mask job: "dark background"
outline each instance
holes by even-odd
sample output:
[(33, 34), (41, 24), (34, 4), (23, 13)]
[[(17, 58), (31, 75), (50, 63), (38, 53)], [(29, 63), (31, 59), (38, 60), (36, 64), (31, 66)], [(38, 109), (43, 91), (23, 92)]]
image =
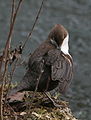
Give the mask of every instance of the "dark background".
[[(76, 116), (82, 120), (91, 120), (91, 0), (46, 0), (45, 4), (38, 21), (34, 31), (32, 35), (32, 39), (26, 44), (26, 47), (23, 54), (23, 59), (26, 59), (30, 52), (34, 52), (33, 51), (40, 43), (46, 39), (49, 32), (54, 25), (58, 23), (62, 24), (66, 27), (69, 32), (70, 36), (70, 52), (72, 55), (74, 59), (75, 67), (75, 73), (72, 85), (67, 95), (66, 94), (66, 98), (70, 103), (71, 108), (75, 115)], [(12, 47), (15, 47), (19, 45), (19, 42), (21, 42), (26, 39), (26, 37), (29, 31), (30, 31), (39, 7), (41, 2), (41, 0), (24, 0), (23, 4), (17, 17), (16, 23), (13, 36), (12, 43)], [(0, 0), (0, 51), (2, 51), (6, 41), (9, 29), (9, 24), (11, 9), (11, 1), (13, 0)], [(25, 70), (22, 66), (17, 71), (14, 76), (14, 82), (20, 80), (24, 74)]]

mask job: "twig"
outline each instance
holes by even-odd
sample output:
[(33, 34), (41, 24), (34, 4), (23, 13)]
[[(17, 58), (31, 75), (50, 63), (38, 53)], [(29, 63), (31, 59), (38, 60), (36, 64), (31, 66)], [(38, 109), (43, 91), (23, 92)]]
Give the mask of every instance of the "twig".
[[(14, 9), (12, 9), (12, 13), (11, 15), (12, 17), (12, 18), (11, 22), (12, 20), (9, 33), (8, 38), (6, 44), (4, 54), (6, 59), (7, 55), (7, 48), (8, 50), (10, 48), (9, 44), (10, 46), (11, 40), (12, 35), (15, 22), (17, 14), (19, 10), (20, 6), (22, 2), (22, 0), (19, 1), (19, 2), (16, 10), (14, 14), (13, 11), (14, 13)], [(14, 2), (14, 0), (12, 1)], [(13, 3), (13, 4), (14, 4), (15, 3)], [(12, 4), (12, 6), (13, 6), (13, 5)]]
[[(44, 60), (42, 60), (41, 63), (41, 68), (39, 76), (37, 79), (36, 86), (34, 92), (32, 96), (32, 98), (31, 102), (32, 103), (33, 103), (35, 95), (36, 91), (37, 93), (39, 82), (44, 71), (43, 69), (44, 65)], [(30, 105), (30, 109), (31, 107), (32, 104)]]
[(1, 86), (1, 92), (0, 105), (0, 120), (3, 120), (3, 100), (2, 102), (3, 99), (4, 87), (5, 78), (7, 69), (8, 65), (7, 67), (8, 61), (6, 61), (5, 65), (5, 69), (3, 75), (3, 82)]
[[(11, 43), (12, 33), (13, 35), (14, 26), (17, 14), (19, 10), (21, 4), (23, 0), (19, 0), (19, 2), (15, 11), (15, 0), (13, 0), (12, 5), (11, 19), (10, 22), (10, 28), (7, 40), (5, 45), (5, 49), (4, 49), (3, 53), (2, 57), (3, 55), (2, 59), (3, 58), (0, 65), (0, 72), (1, 72), (3, 61), (4, 63), (4, 70), (3, 77), (2, 81), (3, 81), (1, 89), (1, 93), (0, 106), (1, 106), (0, 111), (0, 120), (3, 120), (3, 100), (2, 102), (3, 98), (3, 94), (4, 90), (5, 80), (6, 73), (8, 69), (8, 65), (9, 61), (8, 59), (9, 53)], [(42, 2), (37, 15), (33, 25), (31, 31), (28, 35), (28, 36), (23, 45), (22, 50), (24, 48), (26, 43), (29, 39), (30, 38), (31, 38), (32, 33), (36, 24), (40, 14), (44, 1), (45, 0), (42, 0)], [(36, 88), (35, 91), (37, 91), (38, 85), (39, 82), (37, 82)], [(38, 81), (40, 80), (41, 75), (40, 74)]]
[[(20, 0), (16, 9), (15, 14), (14, 12), (14, 8), (16, 7), (12, 8), (11, 18), (11, 22), (10, 29), (6, 43), (5, 48), (3, 52), (3, 58), (1, 62), (0, 68), (0, 72), (1, 72), (2, 64), (5, 59), (6, 61), (6, 59), (8, 55), (8, 51), (10, 48), (11, 39), (13, 31), (16, 18), (18, 12), (21, 4), (23, 0)], [(16, 5), (14, 5), (14, 0), (13, 0), (12, 7)]]
[(31, 31), (28, 35), (26, 40), (24, 42), (22, 46), (22, 48), (23, 50), (28, 40), (31, 39), (31, 36), (34, 30), (34, 28), (37, 22), (41, 11), (45, 0), (42, 0), (42, 2), (39, 9), (36, 17), (33, 25)]
[[(40, 13), (42, 9), (42, 7), (44, 3), (45, 0), (42, 0), (42, 2), (39, 9), (36, 17), (33, 25), (31, 31), (28, 35), (26, 40), (24, 42), (22, 46), (22, 50), (23, 50), (28, 40), (31, 39), (32, 34), (34, 30), (34, 28), (38, 20)], [(32, 97), (33, 98), (31, 102), (33, 103), (34, 98), (35, 94), (36, 90), (37, 91), (40, 79), (43, 72), (43, 65), (41, 68), (41, 72), (38, 78), (37, 77), (37, 81), (34, 93)], [(30, 106), (31, 108), (31, 105)]]
[(2, 82), (3, 82), (1, 88), (1, 92), (0, 105), (1, 109), (0, 107), (0, 120), (3, 120), (3, 100), (2, 102), (3, 98), (3, 94), (4, 90), (5, 80), (6, 72), (8, 68), (8, 62), (10, 61), (7, 60), (9, 53), (10, 46), (11, 42), (11, 39), (12, 35), (15, 22), (17, 14), (19, 10), (20, 6), (22, 2), (22, 0), (19, 1), (17, 8), (14, 14), (14, 7), (15, 9), (14, 4), (14, 0), (13, 0), (12, 5), (11, 19), (10, 24), (10, 29), (7, 40), (5, 46), (5, 48), (3, 52), (3, 58), (0, 65), (0, 73), (1, 71), (3, 61), (5, 61), (4, 70)]
[(10, 88), (11, 83), (15, 70), (17, 65), (16, 65), (18, 60), (17, 58), (13, 66), (12, 65), (12, 69), (10, 73), (10, 79), (8, 83), (8, 86), (5, 98), (6, 101), (7, 98), (7, 94)]
[(17, 120), (17, 114), (12, 107), (8, 104), (7, 105), (11, 110), (14, 114), (12, 115), (16, 118), (14, 119)]
[(11, 13), (10, 26), (11, 27), (13, 20), (15, 9), (15, 0), (11, 0), (13, 1), (12, 4)]
[(43, 69), (44, 65), (44, 61), (45, 60), (41, 61), (41, 69), (39, 77), (37, 79), (36, 87), (34, 92), (37, 92), (38, 87), (39, 83), (39, 82), (44, 71)]

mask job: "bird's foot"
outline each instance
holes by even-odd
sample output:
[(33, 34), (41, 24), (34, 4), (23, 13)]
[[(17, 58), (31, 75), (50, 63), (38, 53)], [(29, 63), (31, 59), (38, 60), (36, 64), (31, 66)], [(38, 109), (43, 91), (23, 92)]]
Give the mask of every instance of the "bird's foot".
[(51, 98), (50, 94), (47, 92), (45, 92), (45, 94), (51, 102), (51, 104), (55, 107), (59, 108), (63, 108), (67, 107), (68, 103), (64, 101), (61, 101), (57, 102), (59, 103), (55, 102), (55, 100)]

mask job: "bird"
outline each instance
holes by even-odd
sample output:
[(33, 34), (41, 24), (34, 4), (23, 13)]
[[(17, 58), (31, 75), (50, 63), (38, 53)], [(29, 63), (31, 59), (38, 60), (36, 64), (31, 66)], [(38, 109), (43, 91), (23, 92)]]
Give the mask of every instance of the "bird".
[[(24, 76), (18, 85), (14, 88), (9, 91), (8, 98), (11, 99), (12, 97), (20, 92), (25, 91), (33, 91), (42, 92), (46, 93), (51, 91), (58, 87), (60, 93), (64, 94), (69, 86), (72, 80), (73, 76), (73, 59), (69, 52), (69, 34), (65, 27), (64, 26), (60, 24), (56, 24), (51, 30), (49, 34), (48, 35), (47, 39), (40, 44), (31, 55), (29, 58), (28, 64), (28, 68)], [(51, 99), (50, 96), (49, 98)]]

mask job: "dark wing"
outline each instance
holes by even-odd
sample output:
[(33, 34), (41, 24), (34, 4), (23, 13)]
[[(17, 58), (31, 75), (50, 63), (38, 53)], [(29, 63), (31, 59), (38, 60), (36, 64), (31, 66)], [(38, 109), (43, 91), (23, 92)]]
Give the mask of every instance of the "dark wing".
[(36, 58), (34, 62), (32, 63), (30, 68), (33, 73), (40, 74), (42, 72), (44, 64), (44, 61), (42, 57), (38, 57), (40, 58)]
[(51, 65), (51, 77), (53, 81), (57, 81), (55, 80), (59, 81), (59, 89), (61, 93), (65, 92), (66, 88), (68, 87), (71, 81), (72, 77), (73, 70), (73, 66), (71, 62), (66, 56), (61, 54), (60, 50), (52, 50), (48, 52), (48, 56), (46, 61), (46, 65), (47, 64)]

